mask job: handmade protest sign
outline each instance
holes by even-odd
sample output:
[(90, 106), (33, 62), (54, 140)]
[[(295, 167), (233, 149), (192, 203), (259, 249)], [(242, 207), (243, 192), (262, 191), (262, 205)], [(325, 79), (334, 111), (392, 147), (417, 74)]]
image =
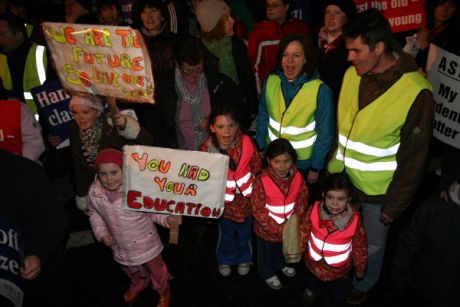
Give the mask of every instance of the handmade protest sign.
[(426, 24), (426, 19), (425, 0), (353, 0), (357, 7), (358, 12), (364, 11), (373, 8), (377, 9), (382, 12), (384, 16), (388, 19), (394, 33), (418, 29), (424, 27)]
[(65, 141), (69, 136), (69, 131), (74, 121), (69, 109), (70, 96), (65, 92), (58, 79), (52, 81), (46, 82), (42, 85), (31, 89), (31, 93), (37, 107), (39, 113), (47, 127), (48, 132), (55, 136), (59, 136), (61, 140)]
[(433, 95), (435, 102), (435, 117), (433, 135), (443, 142), (459, 149), (460, 149), (460, 99), (459, 95), (460, 85), (460, 57), (441, 48), (431, 43), (427, 63), (427, 78), (433, 86)]
[(5, 306), (2, 304), (8, 305), (12, 304), (17, 307), (22, 306), (24, 291), (26, 284), (25, 280), (20, 276), (20, 268), (23, 267), (23, 261), (24, 257), (23, 252), (21, 237), (19, 232), (13, 224), (2, 216), (0, 216), (0, 294), (0, 298), (4, 298), (8, 300), (8, 303), (0, 299), (0, 305)]
[(102, 25), (88, 25), (45, 22), (42, 26), (59, 78), (63, 87), (72, 91), (114, 97), (135, 102), (153, 102), (154, 82), (150, 60), (144, 41), (140, 32), (129, 27), (122, 27)]
[(229, 157), (218, 153), (209, 153), (136, 145), (123, 147), (124, 155), (123, 173), (124, 177), (123, 192), (123, 207), (130, 210), (143, 211), (217, 219), (223, 212)]

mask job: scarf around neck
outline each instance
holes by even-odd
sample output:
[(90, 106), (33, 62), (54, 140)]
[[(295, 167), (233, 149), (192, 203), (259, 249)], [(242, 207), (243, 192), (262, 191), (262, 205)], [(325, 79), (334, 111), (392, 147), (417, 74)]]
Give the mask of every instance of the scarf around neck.
[[(204, 115), (202, 106), (206, 99), (209, 101), (209, 94), (207, 91), (207, 83), (204, 74), (202, 73), (197, 81), (196, 95), (191, 95), (185, 84), (185, 81), (182, 77), (178, 65), (176, 65), (175, 72), (175, 88), (178, 96), (177, 103), (176, 122), (177, 124), (182, 104), (186, 103), (190, 104), (195, 137), (195, 148), (197, 149), (205, 140), (208, 134), (206, 129), (202, 127), (201, 123), (204, 121)], [(185, 141), (181, 135), (179, 135), (179, 142), (183, 145)]]
[(204, 45), (208, 48), (211, 53), (219, 59), (219, 72), (220, 72), (228, 76), (237, 84), (239, 84), (239, 81), (235, 64), (232, 52), (232, 48), (231, 37), (225, 37), (222, 39), (216, 39), (209, 41), (203, 40)]
[(91, 166), (93, 166), (97, 156), (100, 142), (102, 134), (103, 120), (103, 116), (100, 116), (96, 122), (93, 126), (85, 130), (81, 130), (79, 131), (83, 154), (86, 158), (87, 163)]

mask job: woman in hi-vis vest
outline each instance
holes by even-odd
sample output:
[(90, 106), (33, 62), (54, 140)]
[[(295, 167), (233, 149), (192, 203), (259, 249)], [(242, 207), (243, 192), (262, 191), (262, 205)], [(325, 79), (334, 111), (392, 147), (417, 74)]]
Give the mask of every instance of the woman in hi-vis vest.
[(270, 74), (266, 80), (260, 97), (256, 131), (256, 140), (262, 151), (272, 141), (279, 138), (287, 138), (296, 151), (298, 159), (296, 165), (308, 183), (312, 184), (318, 181), (319, 173), (324, 167), (326, 157), (331, 145), (334, 133), (334, 112), (332, 90), (320, 80), (313, 61), (312, 51), (313, 47), (308, 37), (298, 34), (289, 34), (280, 43), (277, 59), (278, 63), (278, 68)]

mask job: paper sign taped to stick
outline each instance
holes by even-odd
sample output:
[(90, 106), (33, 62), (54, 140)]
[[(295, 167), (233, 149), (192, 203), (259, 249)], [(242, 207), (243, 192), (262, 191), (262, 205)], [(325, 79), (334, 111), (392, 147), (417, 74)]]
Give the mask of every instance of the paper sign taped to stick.
[(42, 26), (60, 80), (63, 87), (72, 91), (114, 97), (136, 102), (153, 102), (154, 84), (151, 64), (145, 44), (140, 32), (129, 27), (124, 27), (101, 25), (90, 25), (44, 22)]
[(123, 147), (124, 155), (123, 173), (124, 177), (123, 198), (123, 207), (130, 210), (143, 211), (208, 218), (219, 218), (223, 212), (229, 157), (218, 153), (209, 153), (194, 151), (177, 150), (165, 148), (135, 145)]

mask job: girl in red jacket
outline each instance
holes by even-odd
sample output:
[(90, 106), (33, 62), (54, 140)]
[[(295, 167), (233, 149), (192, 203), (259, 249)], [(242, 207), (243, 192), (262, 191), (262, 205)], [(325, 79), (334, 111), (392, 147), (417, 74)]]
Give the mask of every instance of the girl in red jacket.
[(252, 260), (251, 235), (252, 231), (252, 220), (250, 199), (255, 175), (260, 172), (262, 165), (257, 148), (251, 138), (240, 130), (238, 112), (230, 105), (218, 105), (213, 108), (209, 120), (211, 134), (200, 147), (200, 151), (221, 153), (229, 156), (229, 168), (226, 187), (224, 214), (218, 221), (219, 231), (219, 238), (217, 244), (217, 257), (219, 273), (223, 276), (230, 276), (232, 265), (237, 265), (237, 270), (240, 275), (246, 275), (249, 271)]
[(305, 253), (305, 263), (311, 274), (307, 278), (307, 288), (304, 292), (302, 298), (305, 305), (312, 304), (316, 297), (320, 297), (323, 306), (346, 306), (346, 292), (350, 280), (348, 276), (353, 266), (357, 277), (362, 277), (366, 269), (368, 257), (367, 248), (367, 241), (360, 213), (355, 205), (351, 203), (351, 186), (350, 182), (345, 174), (339, 173), (330, 175), (326, 180), (322, 200), (316, 202), (308, 209), (300, 229), (301, 250)]
[(287, 266), (283, 252), (283, 233), (286, 222), (295, 214), (301, 222), (308, 203), (308, 188), (302, 176), (295, 166), (296, 152), (287, 139), (276, 139), (268, 145), (265, 156), (268, 167), (256, 178), (252, 199), (252, 207), (254, 219), (254, 230), (258, 239), (258, 274), (267, 284), (271, 288), (276, 290), (281, 289), (282, 285), (277, 275), (278, 270), (288, 277), (294, 277), (296, 273), (295, 269)]

